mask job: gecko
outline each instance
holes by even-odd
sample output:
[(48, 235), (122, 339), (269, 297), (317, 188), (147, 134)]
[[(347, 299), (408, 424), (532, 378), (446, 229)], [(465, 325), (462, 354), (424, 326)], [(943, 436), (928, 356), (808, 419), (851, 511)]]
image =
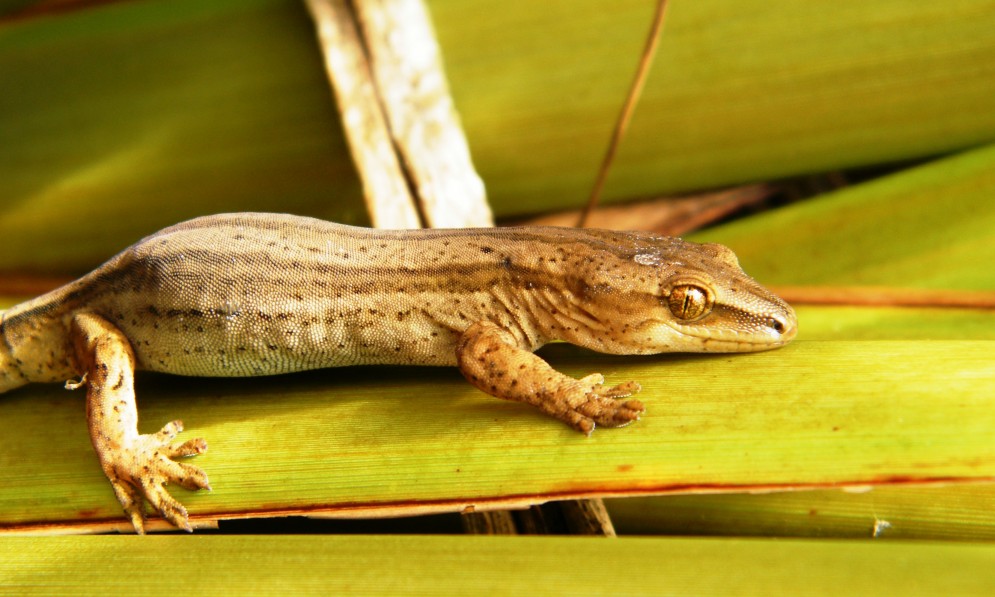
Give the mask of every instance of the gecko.
[(550, 341), (563, 341), (608, 354), (652, 354), (674, 352), (749, 352), (780, 347), (796, 336), (797, 322), (793, 308), (744, 273), (731, 249), (718, 244), (697, 244), (650, 233), (550, 227), (384, 230), (348, 226), (305, 217), (279, 214), (237, 213), (201, 217), (163, 229), (137, 242), (82, 278), (0, 313), (0, 394), (31, 382), (65, 382), (68, 389), (84, 387), (89, 435), (101, 466), (136, 533), (144, 533), (146, 503), (176, 527), (191, 531), (187, 509), (165, 489), (171, 483), (191, 490), (211, 488), (204, 470), (178, 459), (206, 452), (208, 443), (201, 438), (175, 443), (184, 425), (176, 419), (152, 434), (139, 434), (133, 372), (143, 370), (188, 376), (232, 377), (274, 375), (314, 369), (366, 364), (457, 366), (470, 383), (489, 395), (530, 405), (587, 435), (597, 426), (618, 427), (637, 421), (646, 409), (641, 401), (629, 397), (641, 389), (634, 380), (607, 387), (598, 373), (577, 379), (558, 372), (533, 352)]

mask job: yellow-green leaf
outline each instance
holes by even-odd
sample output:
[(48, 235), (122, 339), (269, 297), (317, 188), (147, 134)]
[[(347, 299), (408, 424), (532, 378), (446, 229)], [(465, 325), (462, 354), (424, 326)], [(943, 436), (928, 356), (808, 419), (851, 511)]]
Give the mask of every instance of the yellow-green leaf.
[[(186, 421), (189, 437), (204, 435), (212, 449), (196, 460), (210, 473), (213, 493), (175, 491), (197, 518), (289, 513), (396, 514), (533, 503), (559, 497), (774, 488), (995, 478), (995, 453), (990, 435), (995, 426), (995, 399), (988, 390), (995, 382), (991, 340), (912, 342), (887, 341), (827, 342), (801, 341), (778, 351), (759, 354), (615, 358), (585, 353), (562, 344), (544, 351), (553, 364), (573, 376), (602, 370), (611, 381), (640, 380), (649, 412), (641, 422), (621, 430), (598, 429), (590, 439), (521, 405), (497, 401), (469, 387), (454, 370), (352, 368), (261, 380), (196, 380), (143, 375), (138, 382), (143, 430), (151, 431), (174, 417)], [(80, 397), (53, 386), (34, 386), (3, 397), (4, 418), (18, 424), (0, 446), (0, 525), (9, 527), (86, 519), (118, 519), (120, 511), (89, 447)]]
[(995, 540), (995, 484), (981, 484), (928, 487), (902, 486), (867, 487), (862, 491), (820, 490), (755, 494), (691, 495), (606, 500), (613, 523), (620, 534), (650, 534), (732, 536), (803, 536), (808, 537), (957, 540), (964, 541)]
[(943, 594), (986, 597), (995, 589), (995, 545), (843, 542), (678, 539), (538, 537), (368, 536), (234, 536), (230, 537), (60, 538), (0, 540), (0, 582), (4, 588), (19, 594), (103, 595), (134, 591), (136, 586), (166, 587), (179, 593), (256, 595), (287, 594), (480, 595), (766, 595), (771, 593), (818, 595), (869, 595), (896, 594), (910, 597)]
[[(314, 34), (302, 3), (290, 0), (175, 1), (94, 3), (82, 9), (0, 22), (0, 182), (0, 270), (32, 268), (80, 273), (146, 233), (201, 213), (240, 210), (285, 211), (353, 222), (364, 221), (357, 182), (343, 142)], [(606, 190), (609, 198), (627, 198), (933, 155), (995, 140), (995, 43), (988, 24), (991, 0), (955, 0), (937, 4), (879, 0), (840, 7), (838, 2), (700, 0), (672, 5), (655, 66)], [(620, 0), (607, 11), (600, 0), (530, 1), (433, 0), (429, 3), (456, 103), (496, 213), (507, 214), (578, 205), (587, 194), (648, 31), (653, 5), (645, 0)]]
[[(655, 63), (605, 191), (608, 198), (629, 198), (871, 164), (942, 153), (995, 140), (995, 43), (988, 17), (994, 8), (991, 0), (961, 0), (939, 3), (881, 0), (844, 4), (828, 0), (698, 0), (671, 3)], [(615, 1), (609, 11), (600, 0), (506, 1), (497, 6), (487, 0), (430, 1), (455, 96), (477, 162), (499, 214), (532, 211), (538, 206), (575, 207), (588, 193), (649, 30), (654, 3), (640, 0)]]
[(690, 236), (693, 240), (725, 243), (734, 248), (746, 270), (765, 283), (777, 285), (859, 285), (960, 290), (995, 290), (995, 211), (995, 145), (991, 145), (780, 209)]

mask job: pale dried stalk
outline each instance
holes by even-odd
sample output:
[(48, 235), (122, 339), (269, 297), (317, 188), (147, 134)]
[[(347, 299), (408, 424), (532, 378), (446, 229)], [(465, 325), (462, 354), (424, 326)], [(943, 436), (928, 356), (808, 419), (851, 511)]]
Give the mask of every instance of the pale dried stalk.
[(417, 209), (400, 164), (359, 34), (351, 12), (345, 0), (305, 0), (315, 22), (329, 77), (335, 93), (350, 151), (360, 176), (368, 209), (373, 226), (380, 228), (421, 228)]
[(426, 8), (421, 0), (356, 0), (354, 5), (369, 53), (372, 69), (396, 145), (402, 156), (427, 224), (432, 227), (493, 226), (493, 220), (482, 181), (473, 166), (468, 146), (452, 101), (441, 62), (441, 55)]

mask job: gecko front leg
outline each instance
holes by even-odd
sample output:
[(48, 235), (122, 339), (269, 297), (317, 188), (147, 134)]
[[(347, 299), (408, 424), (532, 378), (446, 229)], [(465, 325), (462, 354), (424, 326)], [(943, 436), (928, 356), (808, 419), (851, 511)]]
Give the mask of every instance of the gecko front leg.
[(137, 410), (134, 391), (135, 357), (128, 339), (108, 321), (94, 314), (83, 313), (73, 316), (72, 335), (77, 361), (84, 369), (87, 392), (87, 416), (91, 440), (103, 469), (111, 484), (119, 501), (139, 534), (144, 534), (144, 504), (146, 500), (168, 520), (179, 528), (191, 531), (186, 509), (166, 491), (164, 484), (174, 483), (189, 489), (210, 489), (206, 474), (199, 468), (172, 459), (204, 453), (207, 449), (206, 441), (198, 438), (174, 447), (171, 442), (183, 428), (181, 420), (170, 422), (155, 434), (139, 434), (137, 428)]
[(557, 371), (539, 357), (519, 347), (513, 335), (494, 323), (484, 321), (476, 323), (464, 332), (457, 347), (457, 360), (463, 375), (477, 388), (496, 397), (528, 403), (588, 435), (594, 430), (596, 424), (608, 427), (624, 426), (638, 419), (646, 409), (639, 400), (619, 400), (641, 390), (637, 382), (627, 382), (611, 387), (603, 387), (603, 375), (593, 374), (577, 380)]

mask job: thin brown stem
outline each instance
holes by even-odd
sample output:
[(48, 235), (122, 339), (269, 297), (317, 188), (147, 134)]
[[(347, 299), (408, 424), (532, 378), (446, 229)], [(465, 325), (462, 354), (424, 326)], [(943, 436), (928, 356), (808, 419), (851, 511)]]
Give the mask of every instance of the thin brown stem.
[(668, 0), (658, 0), (657, 7), (652, 26), (638, 66), (637, 72), (616, 123), (610, 143), (604, 156), (590, 196), (577, 224), (578, 227), (584, 227), (590, 214), (599, 203), (601, 194), (613, 161), (640, 96), (657, 48), (664, 20)]

